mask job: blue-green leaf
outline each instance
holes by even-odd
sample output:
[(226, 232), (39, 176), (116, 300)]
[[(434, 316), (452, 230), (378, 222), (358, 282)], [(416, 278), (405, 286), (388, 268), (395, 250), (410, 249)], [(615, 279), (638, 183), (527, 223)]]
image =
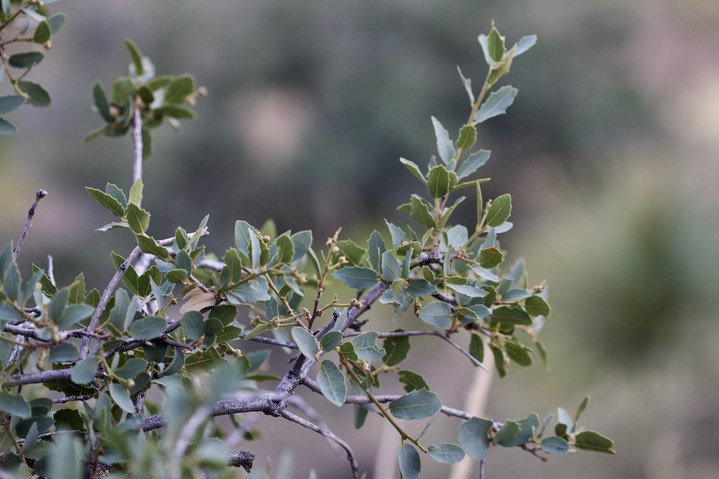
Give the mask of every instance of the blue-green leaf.
[(545, 438), (541, 441), (540, 446), (546, 453), (551, 454), (559, 454), (568, 452), (570, 449), (570, 445), (565, 439), (555, 436)]
[(228, 301), (232, 304), (245, 304), (269, 300), (271, 297), (268, 291), (269, 285), (266, 278), (262, 276), (260, 276), (239, 285), (227, 293)]
[(473, 153), (462, 162), (458, 169), (457, 173), (459, 180), (469, 176), (486, 163), (490, 157), (492, 151), (486, 150), (480, 150)]
[(446, 303), (439, 301), (435, 301), (422, 308), (419, 316), (421, 320), (440, 329), (445, 330), (451, 327), (452, 323), (452, 306)]
[(381, 256), (381, 265), (382, 275), (387, 281), (392, 282), (402, 276), (402, 269), (397, 260), (394, 256), (391, 251), (384, 251)]
[(205, 331), (205, 323), (202, 314), (196, 311), (187, 311), (181, 319), (181, 325), (186, 339), (190, 341), (195, 341), (204, 335)]
[(409, 393), (389, 403), (390, 410), (395, 417), (399, 419), (407, 419), (409, 420), (420, 419), (433, 416), (440, 410), (442, 405), (440, 400), (435, 394), (424, 389), (420, 389)]
[(30, 406), (20, 395), (13, 395), (4, 391), (0, 391), (0, 410), (19, 418), (28, 418), (32, 415)]
[(487, 295), (487, 291), (467, 284), (447, 284), (447, 287), (463, 295), (473, 298), (482, 298)]
[(517, 94), (518, 90), (510, 86), (504, 86), (493, 93), (492, 92), (480, 108), (474, 118), (477, 123), (480, 123), (494, 117), (505, 113), (507, 108), (512, 104)]
[(317, 381), (322, 393), (330, 402), (339, 407), (343, 405), (346, 397), (347, 391), (345, 379), (344, 375), (339, 369), (334, 362), (327, 360), (323, 360), (320, 364), (320, 370), (317, 376)]
[(0, 114), (4, 114), (12, 111), (18, 108), (25, 103), (25, 97), (18, 95), (8, 95), (6, 96), (0, 96)]
[(415, 163), (404, 158), (400, 158), (400, 162), (416, 177), (425, 185), (427, 181), (420, 169)]
[(450, 190), (450, 178), (448, 170), (446, 169), (444, 165), (437, 165), (430, 170), (427, 177), (427, 188), (429, 193), (432, 198), (441, 198), (447, 195)]
[(374, 286), (377, 282), (377, 273), (371, 269), (362, 267), (345, 267), (333, 273), (334, 277), (351, 288), (360, 289), (365, 289)]
[(324, 334), (320, 340), (320, 346), (323, 351), (326, 352), (333, 350), (337, 347), (343, 338), (343, 334), (339, 331), (330, 331)]
[(382, 358), (385, 354), (385, 350), (377, 346), (376, 343), (379, 333), (375, 331), (368, 331), (370, 332), (363, 333), (353, 338), (351, 341), (354, 347), (354, 351), (360, 360), (371, 362), (377, 359)]
[(97, 356), (90, 356), (81, 361), (74, 366), (71, 375), (72, 382), (79, 384), (89, 384), (94, 380), (98, 369), (99, 359)]
[(423, 279), (410, 279), (408, 282), (408, 286), (406, 292), (412, 296), (417, 297), (427, 296), (436, 292), (436, 287), (431, 283)]
[(406, 441), (400, 449), (398, 459), (400, 472), (402, 476), (402, 479), (419, 479), (421, 468), (421, 459), (419, 454), (415, 447)]
[(488, 433), (493, 425), (493, 421), (475, 417), (461, 424), (459, 432), (459, 437), (460, 443), (467, 455), (477, 460), (483, 460), (486, 456), (489, 446)]
[(308, 358), (311, 358), (319, 352), (320, 348), (319, 344), (315, 336), (306, 329), (300, 326), (292, 327), (291, 334), (293, 339), (302, 353)]
[(488, 212), (486, 221), (488, 226), (496, 227), (504, 223), (509, 218), (512, 209), (511, 196), (508, 194), (503, 194), (494, 200), (491, 205)]
[(135, 411), (135, 407), (127, 391), (123, 385), (116, 383), (112, 383), (109, 387), (109, 391), (110, 395), (115, 403), (123, 410), (134, 415)]
[(437, 148), (440, 157), (445, 164), (449, 162), (455, 156), (455, 148), (447, 130), (443, 126), (433, 115), (431, 118), (433, 125), (436, 138)]
[(443, 443), (438, 446), (434, 445), (429, 445), (428, 451), (431, 457), (437, 462), (447, 464), (454, 464), (465, 458), (465, 452), (461, 447), (455, 444), (449, 443)]
[(378, 272), (379, 272), (381, 268), (382, 255), (386, 251), (386, 247), (384, 242), (380, 233), (375, 230), (370, 236), (368, 240), (368, 252), (371, 268)]
[(294, 234), (291, 237), (294, 247), (294, 253), (292, 261), (296, 261), (300, 259), (305, 256), (311, 246), (313, 239), (312, 232), (308, 230), (304, 230)]
[(167, 326), (167, 321), (163, 318), (155, 316), (151, 316), (142, 318), (135, 321), (131, 324), (129, 330), (133, 338), (145, 340), (157, 338), (163, 334), (164, 330)]

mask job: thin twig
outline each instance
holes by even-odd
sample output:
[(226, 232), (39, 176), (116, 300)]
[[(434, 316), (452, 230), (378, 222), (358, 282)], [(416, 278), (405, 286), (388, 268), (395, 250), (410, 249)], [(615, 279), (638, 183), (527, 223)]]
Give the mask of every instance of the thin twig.
[(133, 119), (133, 135), (134, 151), (133, 174), (133, 183), (142, 177), (143, 148), (142, 131), (142, 119), (141, 108), (142, 104), (141, 99), (138, 95), (135, 100), (135, 105)]
[(242, 467), (247, 473), (251, 472), (255, 455), (249, 452), (245, 451), (241, 451), (236, 453), (231, 453), (228, 458), (228, 465), (234, 467)]
[[(100, 318), (111, 298), (115, 290), (118, 286), (127, 269), (140, 253), (140, 249), (138, 245), (131, 252), (125, 260), (120, 266), (103, 292), (101, 298), (89, 323), (87, 329), (90, 332), (94, 332), (98, 325)], [(87, 355), (89, 350), (90, 337), (84, 337), (82, 343), (80, 353), (80, 359), (84, 359)]]
[(25, 225), (22, 230), (17, 243), (12, 253), (12, 258), (16, 259), (23, 245), (27, 235), (31, 227), (33, 218), (35, 214), (35, 211), (41, 199), (48, 195), (46, 190), (38, 189), (35, 195), (35, 199), (30, 208), (28, 212), (26, 221)]
[(343, 440), (327, 429), (322, 428), (288, 411), (284, 410), (279, 414), (284, 418), (311, 430), (333, 441), (345, 450), (347, 454), (347, 458), (350, 463), (353, 475), (353, 478), (358, 479), (359, 467), (353, 452), (350, 446)]

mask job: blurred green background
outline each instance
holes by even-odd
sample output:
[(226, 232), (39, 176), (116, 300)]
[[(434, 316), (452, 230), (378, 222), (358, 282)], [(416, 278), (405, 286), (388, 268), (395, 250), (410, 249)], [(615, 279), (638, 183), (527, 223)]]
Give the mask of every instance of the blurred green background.
[[(719, 127), (719, 4), (712, 0), (572, 2), (568, 0), (339, 2), (312, 0), (299, 3), (274, 0), (192, 2), (188, 0), (102, 2), (77, 0), (55, 4), (69, 16), (48, 57), (29, 77), (40, 80), (53, 94), (53, 106), (40, 112), (27, 106), (10, 116), (21, 132), (0, 140), (0, 239), (4, 245), (18, 236), (36, 188), (48, 189), (20, 260), (26, 276), (31, 262), (46, 265), (45, 254), (53, 254), (58, 282), (67, 283), (84, 270), (89, 284), (100, 288), (112, 274), (108, 251), (128, 252), (130, 235), (92, 231), (110, 220), (84, 191), (86, 185), (102, 188), (107, 181), (129, 189), (132, 147), (128, 139), (101, 139), (82, 145), (82, 136), (100, 122), (91, 109), (91, 86), (97, 78), (107, 86), (129, 63), (121, 40), (130, 36), (164, 73), (191, 72), (210, 93), (198, 103), (199, 120), (184, 123), (180, 134), (164, 127), (156, 134), (155, 155), (145, 166), (145, 207), (152, 211), (152, 235), (167, 237), (177, 224), (193, 229), (205, 214), (210, 213), (208, 248), (220, 253), (231, 243), (234, 220), (241, 218), (259, 226), (271, 216), (281, 230), (313, 229), (318, 244), (339, 226), (358, 242), (385, 217), (404, 223), (409, 221), (393, 209), (418, 187), (397, 160), (402, 156), (424, 165), (436, 147), (429, 116), (436, 115), (452, 133), (467, 118), (468, 105), (455, 65), (479, 84), (486, 68), (476, 38), (494, 19), (510, 43), (531, 32), (539, 35), (538, 45), (516, 61), (507, 80), (520, 91), (509, 113), (482, 126), (479, 145), (494, 152), (484, 174), (494, 179), (485, 189), (486, 198), (509, 191), (514, 199), (514, 230), (503, 239), (511, 257), (526, 257), (532, 281), (549, 280), (553, 313), (542, 334), (551, 351), (553, 371), (512, 369), (507, 379), (493, 382), (487, 414), (497, 419), (524, 417), (532, 408), (542, 415), (561, 405), (572, 412), (585, 393), (594, 399), (583, 422), (615, 439), (618, 456), (581, 453), (553, 458), (545, 465), (522, 451), (492, 451), (487, 468), (489, 477), (593, 478), (716, 478), (719, 466), (719, 336), (716, 289), (719, 282), (719, 228), (717, 224)], [(305, 477), (313, 465), (323, 477), (343, 477), (347, 463), (327, 452), (322, 440), (305, 431), (268, 431), (258, 444), (246, 446), (258, 453), (258, 468), (271, 453), (276, 464), (283, 450), (294, 450), (296, 477)], [(472, 372), (458, 357), (456, 372), (435, 371), (434, 389), (451, 390), (446, 403), (461, 408)], [(349, 440), (366, 466), (373, 463), (381, 428), (371, 427)], [(338, 416), (329, 423), (341, 435), (351, 434), (351, 420)], [(442, 477), (426, 460), (427, 477)], [(434, 354), (455, 354), (424, 342)], [(460, 213), (472, 222), (470, 207)]]

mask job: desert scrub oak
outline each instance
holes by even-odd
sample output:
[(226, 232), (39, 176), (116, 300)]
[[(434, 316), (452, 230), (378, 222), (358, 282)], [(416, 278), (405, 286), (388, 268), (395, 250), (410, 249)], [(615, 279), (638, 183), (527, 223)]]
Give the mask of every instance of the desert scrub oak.
[[(499, 377), (506, 375), (511, 365), (530, 366), (536, 353), (546, 363), (546, 350), (538, 335), (550, 312), (544, 283), (530, 285), (523, 260), (506, 267), (498, 236), (511, 230), (512, 199), (509, 193), (484, 201), (477, 172), (488, 160), (491, 152), (477, 147), (477, 128), (512, 105), (518, 90), (497, 84), (509, 71), (513, 61), (536, 43), (536, 36), (525, 36), (508, 48), (496, 27), (478, 38), (489, 71), (478, 93), (459, 71), (469, 99), (470, 114), (453, 139), (437, 118), (431, 118), (438, 151), (425, 168), (401, 158), (418, 189), (399, 209), (408, 212), (412, 225), (386, 224), (386, 230), (357, 241), (336, 234), (318, 246), (311, 231), (279, 232), (270, 220), (261, 229), (239, 219), (235, 224), (234, 241), (222, 255), (210, 254), (201, 244), (209, 229), (207, 216), (192, 230), (180, 227), (157, 238), (150, 234), (150, 212), (143, 208), (142, 163), (152, 155), (152, 130), (167, 121), (177, 128), (180, 120), (195, 118), (194, 103), (204, 93), (190, 74), (157, 76), (152, 62), (129, 39), (125, 44), (131, 60), (128, 74), (115, 80), (108, 91), (97, 81), (91, 92), (102, 125), (86, 137), (130, 135), (134, 148), (131, 189), (127, 193), (111, 182), (103, 189), (88, 187), (86, 192), (113, 217), (101, 230), (128, 229), (135, 240), (125, 255), (110, 253), (115, 273), (103, 290), (87, 290), (82, 272), (70, 285), (56, 285), (51, 264), (21, 273), (16, 261), (44, 191), (39, 189), (17, 243), (0, 253), (0, 412), (0, 477), (142, 477), (146, 478), (235, 477), (239, 468), (251, 471), (255, 454), (236, 448), (241, 439), (251, 446), (253, 415), (264, 414), (284, 421), (285, 427), (306, 427), (342, 450), (347, 458), (347, 476), (360, 477), (363, 469), (352, 449), (352, 437), (339, 437), (303, 396), (323, 395), (327, 408), (342, 408), (360, 429), (369, 417), (390, 423), (400, 444), (397, 465), (403, 478), (418, 478), (423, 460), (453, 465), (468, 456), (480, 462), (480, 478), (491, 447), (513, 447), (541, 458), (578, 449), (614, 453), (612, 440), (577, 425), (588, 400), (584, 400), (573, 415), (562, 409), (541, 419), (535, 412), (522, 419), (499, 421), (475, 416), (446, 404), (422, 375), (426, 363), (412, 362), (415, 372), (404, 367), (417, 337), (426, 336), (449, 350), (442, 360), (455, 365), (458, 359), (481, 369), (490, 354)], [(27, 21), (14, 41), (48, 47), (64, 16), (51, 15), (42, 2), (2, 2), (0, 33), (22, 19)], [(0, 98), (1, 113), (36, 99), (41, 90), (21, 78), (43, 57), (35, 50), (3, 57), (4, 71), (18, 95)], [(381, 310), (411, 317), (411, 329), (382, 330), (364, 316), (377, 303), (390, 306)], [(422, 440), (436, 418), (455, 417), (462, 421), (456, 433), (438, 445)], [(476, 221), (470, 225), (452, 224), (453, 212), (466, 198), (476, 203)], [(291, 363), (279, 377), (265, 372), (273, 350), (278, 364)], [(329, 283), (344, 284), (347, 294), (327, 297)], [(416, 421), (426, 427), (418, 436), (407, 431), (404, 421)], [(245, 346), (252, 341), (267, 348), (259, 350)], [(6, 134), (15, 130), (2, 121)]]

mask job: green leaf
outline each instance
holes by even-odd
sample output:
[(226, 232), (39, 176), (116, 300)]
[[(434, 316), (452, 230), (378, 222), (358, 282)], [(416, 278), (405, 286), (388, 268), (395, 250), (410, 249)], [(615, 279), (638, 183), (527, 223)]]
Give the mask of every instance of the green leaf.
[(72, 361), (76, 360), (79, 356), (79, 352), (77, 348), (74, 344), (70, 343), (60, 343), (50, 350), (49, 358), (51, 362), (63, 362)]
[(488, 226), (496, 227), (504, 223), (510, 216), (512, 207), (511, 200), (511, 196), (508, 194), (503, 194), (494, 200), (491, 205), (488, 212), (486, 221)]
[(420, 319), (426, 323), (434, 326), (440, 329), (445, 330), (450, 328), (452, 324), (452, 306), (446, 303), (439, 301), (435, 301), (422, 308), (419, 315)]
[(513, 103), (518, 91), (517, 89), (510, 86), (504, 86), (492, 93), (491, 93), (487, 99), (480, 108), (474, 118), (474, 122), (481, 123), (493, 117), (504, 114), (509, 106)]
[(123, 385), (116, 383), (112, 383), (109, 387), (109, 391), (110, 395), (115, 403), (123, 410), (134, 415), (135, 411), (135, 407), (127, 391)]
[(149, 226), (150, 220), (150, 213), (133, 203), (131, 198), (131, 203), (127, 205), (126, 213), (128, 224), (132, 232), (138, 235), (144, 234)]
[(358, 265), (361, 263), (366, 251), (350, 239), (346, 240), (342, 240), (337, 242), (337, 246), (345, 257), (349, 260), (350, 264), (354, 265)]
[(492, 421), (485, 419), (475, 417), (465, 422), (460, 426), (459, 433), (459, 440), (462, 447), (467, 455), (477, 460), (481, 460), (485, 459), (489, 446), (488, 434), (493, 425)]
[(435, 228), (436, 226), (435, 220), (430, 212), (429, 206), (426, 201), (417, 195), (411, 195), (410, 212), (410, 216), (414, 219), (428, 228)]
[(416, 390), (420, 390), (424, 389), (429, 390), (429, 387), (423, 377), (420, 375), (411, 371), (403, 370), (398, 372), (398, 378), (399, 382), (403, 385), (405, 392), (411, 392)]
[(20, 395), (13, 395), (5, 391), (0, 391), (0, 410), (5, 412), (18, 418), (30, 418), (32, 415), (30, 406)]
[(427, 177), (427, 188), (429, 193), (432, 198), (442, 198), (448, 194), (450, 190), (450, 180), (449, 173), (443, 165), (437, 165), (430, 170)]
[(106, 93), (100, 81), (99, 80), (94, 83), (93, 88), (93, 97), (94, 103), (98, 111), (105, 121), (109, 122), (113, 121), (113, 117), (110, 111), (109, 104)]
[(98, 189), (86, 187), (86, 191), (102, 206), (108, 210), (115, 215), (121, 218), (121, 217), (125, 216), (125, 210), (122, 205), (118, 202), (116, 198)]
[(371, 266), (374, 271), (379, 272), (382, 266), (382, 255), (386, 250), (386, 246), (380, 233), (374, 230), (368, 240), (368, 254)]
[(473, 153), (462, 162), (457, 171), (458, 178), (462, 179), (469, 176), (486, 163), (490, 157), (492, 151), (486, 150), (480, 150)]
[(493, 322), (495, 322), (510, 325), (521, 325), (528, 326), (532, 325), (532, 321), (527, 313), (519, 308), (512, 306), (503, 306), (493, 310), (491, 317)]
[(192, 120), (197, 118), (197, 114), (190, 108), (186, 106), (182, 105), (169, 104), (158, 108), (154, 110), (156, 114), (162, 116), (166, 115), (172, 118), (179, 119), (188, 119)]
[(8, 60), (8, 64), (13, 67), (18, 68), (29, 68), (35, 66), (43, 60), (44, 56), (41, 52), (35, 51), (27, 52), (18, 53), (11, 55)]
[(415, 163), (404, 158), (400, 158), (400, 162), (418, 179), (425, 185), (427, 181), (420, 169)]
[(525, 308), (527, 312), (532, 316), (548, 316), (551, 311), (550, 307), (546, 301), (540, 296), (536, 295), (533, 295), (525, 300)]
[(551, 454), (559, 454), (568, 452), (570, 449), (570, 445), (565, 439), (555, 436), (542, 439), (540, 446), (546, 453)]
[[(184, 367), (185, 371), (191, 374), (208, 372), (219, 367), (229, 364), (219, 353), (216, 348), (211, 347), (204, 350), (188, 355), (185, 360)], [(182, 353), (176, 352), (177, 355)]]
[(398, 460), (399, 464), (399, 467), (402, 479), (419, 479), (421, 468), (421, 459), (419, 453), (413, 445), (407, 442), (404, 442), (399, 452)]
[(480, 362), (484, 361), (484, 342), (482, 338), (477, 334), (471, 334), (470, 344), (469, 349), (469, 354), (474, 358)]
[(347, 389), (344, 375), (339, 369), (334, 362), (327, 360), (323, 360), (320, 364), (320, 370), (316, 378), (322, 394), (333, 404), (340, 408), (344, 404), (347, 393)]
[(339, 345), (339, 353), (343, 356), (351, 360), (355, 361), (360, 360), (355, 352), (353, 343), (349, 342), (346, 342)]
[(17, 132), (17, 128), (11, 123), (3, 118), (0, 118), (0, 135), (9, 135), (14, 134)]
[(78, 304), (84, 302), (86, 293), (85, 288), (85, 283), (84, 274), (80, 273), (74, 280), (68, 288), (68, 304)]
[(521, 430), (520, 424), (515, 421), (507, 421), (500, 429), (494, 437), (492, 443), (500, 445), (506, 447), (513, 447), (515, 446), (513, 438), (519, 434)]
[(502, 263), (503, 259), (503, 254), (500, 249), (494, 248), (485, 248), (480, 251), (479, 260), (481, 267), (490, 269), (497, 266)]
[(493, 62), (499, 62), (503, 57), (506, 50), (504, 41), (496, 28), (492, 28), (487, 40), (487, 48), (489, 55)]
[(174, 284), (180, 284), (184, 283), (187, 279), (189, 275), (184, 269), (173, 269), (165, 273), (165, 278), (169, 281)]
[(51, 37), (51, 29), (47, 21), (42, 21), (37, 26), (33, 36), (33, 43), (43, 44), (47, 42)]
[(580, 449), (588, 450), (598, 452), (602, 452), (611, 454), (615, 454), (613, 441), (607, 437), (593, 431), (584, 431), (577, 434), (574, 442), (574, 446)]
[[(411, 347), (411, 344), (409, 338), (405, 336), (398, 336), (396, 337), (390, 337), (385, 339), (383, 345), (384, 349), (386, 352), (383, 358), (384, 364), (389, 367), (396, 366), (405, 360)], [(402, 332), (405, 330), (399, 329), (392, 332)]]
[(168, 87), (164, 99), (166, 103), (172, 103), (181, 104), (186, 100), (187, 96), (192, 94), (196, 90), (194, 77), (188, 74), (184, 74), (174, 78)]
[(204, 335), (205, 331), (205, 323), (202, 314), (196, 311), (187, 311), (181, 319), (181, 325), (186, 339), (190, 341), (195, 341)]
[(319, 352), (320, 348), (319, 344), (315, 336), (305, 328), (298, 326), (292, 328), (291, 333), (293, 339), (302, 353), (308, 358), (312, 358)]
[(142, 178), (137, 178), (133, 184), (130, 190), (129, 195), (129, 203), (135, 205), (139, 207), (141, 203), (143, 196), (143, 190), (144, 186)]
[(365, 289), (374, 286), (377, 282), (377, 273), (371, 269), (362, 267), (345, 267), (333, 273), (333, 276), (340, 281), (351, 288), (360, 289)]
[(371, 362), (384, 356), (386, 351), (376, 345), (376, 341), (379, 335), (376, 331), (370, 331), (361, 334), (353, 338), (350, 342), (353, 344), (355, 353), (360, 360)]
[(132, 64), (134, 68), (136, 77), (141, 77), (144, 72), (144, 66), (142, 60), (143, 56), (141, 52), (137, 46), (133, 41), (129, 39), (125, 39), (124, 42), (126, 48), (131, 59)]
[(5, 96), (0, 96), (0, 114), (4, 114), (12, 111), (18, 108), (25, 103), (25, 97), (18, 95), (7, 95)]
[(465, 452), (461, 447), (455, 444), (449, 443), (443, 443), (438, 446), (432, 445), (428, 446), (428, 451), (431, 457), (437, 462), (447, 464), (454, 464), (465, 458)]
[(278, 251), (277, 257), (277, 261), (281, 263), (290, 263), (294, 256), (294, 245), (289, 235), (285, 233), (278, 237), (275, 241)]
[(147, 340), (156, 338), (161, 336), (167, 326), (167, 321), (163, 318), (155, 316), (148, 316), (134, 321), (130, 326), (129, 330), (133, 338), (136, 339)]
[(224, 255), (224, 266), (221, 277), (224, 278), (223, 286), (227, 286), (231, 284), (236, 284), (241, 280), (243, 271), (242, 270), (242, 262), (238, 250), (234, 248), (229, 248)]
[(433, 115), (431, 118), (433, 125), (436, 138), (438, 152), (441, 159), (446, 165), (455, 156), (455, 149), (447, 131), (439, 121)]
[(343, 338), (343, 334), (339, 331), (330, 331), (324, 334), (320, 340), (320, 347), (324, 352), (328, 352), (334, 350), (339, 344)]
[(575, 424), (579, 421), (579, 419), (584, 411), (585, 411), (588, 405), (590, 400), (590, 396), (585, 396), (585, 397), (582, 401), (578, 407), (577, 411), (575, 414), (574, 420)]
[(161, 259), (169, 259), (170, 255), (169, 251), (164, 247), (158, 244), (154, 238), (143, 234), (137, 234), (136, 237), (137, 243), (141, 251), (146, 254), (153, 255)]
[(76, 384), (88, 384), (94, 381), (97, 371), (99, 362), (99, 358), (96, 356), (90, 356), (79, 362), (73, 367), (71, 375), (71, 381)]
[(461, 149), (465, 150), (469, 149), (473, 147), (477, 140), (477, 131), (475, 125), (465, 125), (460, 129), (458, 137), (455, 144), (457, 149)]
[(111, 102), (117, 106), (125, 107), (129, 107), (129, 104), (133, 102), (136, 92), (136, 88), (132, 81), (129, 77), (118, 77), (113, 83), (111, 89)]
[(442, 405), (440, 400), (434, 393), (430, 392), (425, 389), (421, 389), (409, 393), (389, 403), (390, 410), (396, 418), (409, 420), (420, 419), (433, 416), (440, 410)]

